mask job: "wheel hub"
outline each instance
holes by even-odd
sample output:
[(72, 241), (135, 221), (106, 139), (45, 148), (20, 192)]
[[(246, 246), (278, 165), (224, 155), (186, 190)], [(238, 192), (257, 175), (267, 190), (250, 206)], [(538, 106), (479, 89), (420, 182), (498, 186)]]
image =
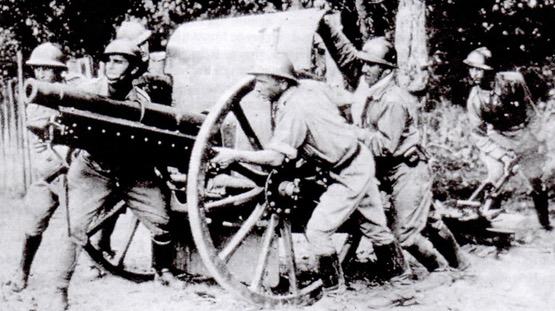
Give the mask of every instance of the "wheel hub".
[(276, 214), (280, 216), (287, 216), (291, 214), (293, 210), (297, 208), (300, 197), (300, 189), (301, 179), (298, 177), (291, 177), (289, 170), (281, 169), (273, 169), (268, 176), (265, 187), (265, 195), (268, 214)]

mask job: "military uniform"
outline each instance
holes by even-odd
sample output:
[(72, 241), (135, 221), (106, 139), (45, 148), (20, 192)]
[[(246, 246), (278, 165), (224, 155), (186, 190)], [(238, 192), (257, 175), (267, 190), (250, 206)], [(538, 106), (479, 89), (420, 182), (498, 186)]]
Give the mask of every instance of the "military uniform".
[(529, 95), (524, 79), (520, 73), (514, 72), (501, 72), (496, 74), (496, 93), (486, 102), (482, 102), (481, 111), (481, 121), (487, 124), (488, 151), (485, 163), (488, 169), (488, 177), (493, 182), (500, 180), (511, 161), (516, 161), (520, 167), (519, 171), (529, 184), (531, 189), (531, 194), (540, 224), (546, 229), (551, 229), (548, 211), (548, 203), (547, 190), (544, 184), (544, 166), (547, 159), (545, 143), (538, 138), (541, 126), (541, 119)]
[[(67, 240), (62, 247), (66, 255), (60, 265), (60, 272), (57, 277), (56, 285), (59, 289), (66, 290), (74, 270), (80, 249), (77, 245), (84, 246), (88, 241), (87, 231), (95, 218), (101, 212), (105, 202), (115, 197), (124, 201), (127, 206), (151, 232), (154, 248), (166, 248), (172, 247), (168, 225), (169, 221), (166, 193), (161, 188), (162, 183), (155, 174), (153, 163), (143, 159), (135, 154), (126, 153), (124, 149), (97, 153), (81, 151), (71, 164), (68, 173), (68, 178), (70, 215), (70, 232), (72, 241)], [(98, 78), (92, 84), (80, 86), (89, 92), (101, 95), (108, 95), (108, 84), (106, 78)], [(149, 104), (148, 95), (139, 89), (133, 88), (125, 98), (116, 98), (121, 99), (140, 101), (144, 106)], [(158, 263), (168, 268), (172, 259), (171, 255), (165, 254), (158, 259)]]
[(482, 111), (484, 106), (488, 104), (491, 100), (491, 92), (483, 89), (479, 86), (473, 86), (468, 97), (466, 106), (469, 123), (471, 127), (471, 131), (470, 136), (473, 142), (480, 152), (480, 158), (486, 167), (488, 173), (487, 180), (493, 182), (497, 181), (503, 175), (504, 167), (504, 163), (500, 160), (507, 152), (501, 148), (488, 135), (488, 127), (484, 119)]
[[(64, 146), (52, 146), (53, 150), (49, 149), (48, 144), (41, 138), (35, 135), (30, 135), (31, 155), (35, 180), (29, 187), (24, 199), (25, 205), (30, 217), (25, 230), (25, 234), (32, 236), (36, 236), (41, 235), (46, 229), (51, 217), (59, 205), (59, 197), (63, 189), (59, 177), (63, 172), (64, 160), (67, 158), (68, 148)], [(35, 125), (38, 126), (47, 124), (49, 120), (58, 113), (54, 110), (41, 106), (33, 104), (28, 104), (26, 109), (27, 117), (27, 124), (31, 126)]]
[[(416, 126), (415, 111), (417, 104), (413, 96), (396, 84), (395, 70), (383, 77), (373, 85), (368, 85), (364, 77), (363, 67), (366, 62), (389, 68), (394, 68), (392, 60), (386, 59), (386, 55), (393, 59), (392, 47), (387, 47), (388, 42), (383, 38), (378, 37), (366, 43), (362, 51), (358, 51), (348, 40), (345, 35), (327, 23), (321, 23), (319, 32), (350, 88), (354, 90), (351, 109), (353, 123), (361, 128), (366, 130), (384, 145), (383, 150), (376, 154), (376, 175), (381, 189), (390, 195), (391, 208), (390, 215), (392, 220), (390, 225), (399, 242), (431, 271), (448, 264), (430, 242), (420, 233), (428, 224), (432, 203), (432, 179), (420, 141), (420, 134)], [(454, 247), (445, 251), (445, 257), (455, 258), (450, 264), (457, 267), (462, 257), (451, 233), (446, 226), (442, 225), (441, 220), (436, 220), (437, 227), (444, 231), (442, 235), (447, 239), (446, 243)], [(366, 143), (373, 144), (372, 140)]]
[[(138, 159), (136, 154), (127, 153), (123, 150), (111, 151), (99, 153), (80, 152), (68, 171), (69, 195), (69, 202), (72, 209), (70, 216), (71, 230), (73, 238), (83, 245), (88, 241), (87, 232), (88, 227), (107, 199), (116, 192), (126, 203), (128, 207), (136, 213), (138, 217), (152, 233), (154, 238), (168, 235), (167, 225), (169, 221), (165, 198), (154, 170), (154, 163), (142, 158)], [(102, 78), (95, 81), (92, 85), (82, 87), (89, 92), (104, 96), (108, 95), (108, 82)], [(134, 88), (124, 99), (138, 101), (146, 105), (150, 104), (148, 95), (138, 88)]]
[(395, 216), (392, 228), (402, 246), (412, 245), (412, 239), (424, 229), (430, 209), (431, 201), (431, 179), (427, 165), (423, 160), (410, 165), (406, 162), (406, 153), (413, 148), (419, 148), (419, 133), (416, 127), (414, 115), (412, 111), (416, 105), (410, 95), (396, 85), (393, 72), (369, 89), (366, 100), (354, 103), (352, 108), (354, 124), (363, 128), (372, 128), (379, 132), (385, 139), (385, 156), (376, 157), (377, 177), (381, 182), (381, 187), (390, 194)]
[[(43, 233), (46, 229), (51, 218), (58, 206), (63, 186), (60, 182), (60, 175), (65, 173), (64, 161), (67, 156), (68, 148), (63, 146), (52, 146), (46, 142), (50, 137), (48, 126), (49, 120), (57, 115), (57, 111), (34, 104), (28, 104), (26, 108), (26, 126), (34, 135), (30, 135), (31, 156), (34, 181), (27, 190), (24, 200), (25, 208), (27, 212), (23, 231), (25, 232), (19, 266), (13, 278), (7, 282), (13, 291), (20, 291), (26, 288), (30, 269), (41, 242)], [(61, 73), (66, 70), (65, 57), (59, 46), (48, 41), (37, 46), (32, 52), (25, 64), (32, 67), (36, 79), (47, 82), (58, 82), (62, 80)]]
[(336, 252), (331, 239), (332, 235), (350, 216), (357, 208), (367, 221), (361, 227), (363, 233), (376, 245), (383, 245), (392, 243), (394, 239), (387, 226), (374, 174), (374, 162), (369, 150), (357, 141), (355, 130), (342, 119), (337, 108), (323, 93), (307, 88), (302, 84), (297, 87), (292, 87), (279, 98), (274, 135), (266, 148), (280, 152), (292, 159), (299, 157), (310, 159), (330, 169), (333, 181), (322, 196), (306, 227), (306, 234), (317, 255), (330, 255)]

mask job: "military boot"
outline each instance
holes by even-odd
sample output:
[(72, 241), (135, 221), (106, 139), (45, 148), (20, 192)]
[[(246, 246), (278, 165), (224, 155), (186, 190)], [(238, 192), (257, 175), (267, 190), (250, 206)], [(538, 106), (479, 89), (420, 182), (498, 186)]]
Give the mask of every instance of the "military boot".
[(533, 191), (531, 195), (532, 197), (539, 221), (542, 227), (546, 230), (552, 230), (553, 228), (550, 223), (548, 205), (549, 207), (548, 199), (548, 195), (547, 191), (542, 189), (541, 191)]
[(465, 270), (470, 266), (470, 262), (466, 258), (454, 236), (447, 226), (441, 221), (441, 222), (434, 224), (433, 228), (430, 228), (428, 231), (430, 235), (429, 237), (432, 242), (434, 246), (438, 251), (447, 261), (451, 267), (456, 268), (460, 270)]
[(417, 260), (430, 272), (445, 269), (449, 266), (447, 261), (434, 247), (431, 242), (426, 239), (423, 236), (419, 235), (413, 238), (414, 239), (412, 244), (405, 249)]
[(153, 240), (152, 245), (152, 265), (155, 271), (155, 281), (161, 285), (166, 286), (172, 287), (178, 289), (182, 289), (185, 287), (186, 283), (177, 278), (171, 271), (174, 255), (173, 257), (174, 251), (173, 245), (169, 242), (161, 243)]
[(13, 292), (19, 292), (26, 288), (31, 267), (33, 261), (43, 236), (39, 235), (35, 236), (25, 235), (20, 261), (18, 269), (12, 279), (6, 283), (10, 288)]
[(333, 255), (318, 256), (318, 272), (323, 285), (323, 289), (325, 293), (332, 294), (338, 294), (344, 292), (346, 289), (345, 280), (342, 268), (338, 258), (337, 254), (331, 254)]
[(374, 252), (377, 259), (378, 269), (379, 267), (378, 276), (383, 280), (389, 280), (394, 277), (400, 276), (404, 274), (408, 271), (406, 261), (401, 249), (401, 248), (397, 242), (394, 242), (389, 244), (383, 245), (378, 245), (374, 246)]

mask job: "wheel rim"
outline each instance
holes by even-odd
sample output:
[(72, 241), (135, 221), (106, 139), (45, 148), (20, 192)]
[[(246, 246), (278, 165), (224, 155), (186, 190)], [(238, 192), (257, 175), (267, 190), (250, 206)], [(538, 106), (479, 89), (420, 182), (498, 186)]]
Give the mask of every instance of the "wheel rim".
[(102, 249), (98, 245), (94, 245), (90, 240), (84, 248), (91, 258), (106, 271), (114, 275), (136, 282), (142, 282), (149, 281), (154, 279), (154, 273), (151, 267), (151, 257), (142, 244), (140, 247), (141, 258), (136, 257), (138, 252), (133, 246), (142, 242), (137, 232), (139, 228), (139, 221), (133, 214), (125, 215), (121, 214), (125, 206), (120, 202), (111, 212), (100, 219), (93, 224), (91, 232), (89, 233), (91, 237), (111, 220), (117, 220), (113, 231), (110, 237), (112, 249), (115, 255), (110, 256)]
[[(187, 196), (189, 219), (194, 240), (200, 255), (207, 269), (220, 285), (237, 296), (259, 305), (296, 304), (307, 302), (320, 292), (321, 282), (316, 280), (308, 284), (303, 284), (299, 281), (290, 222), (283, 215), (268, 211), (268, 206), (265, 200), (264, 185), (260, 183), (265, 177), (256, 181), (254, 187), (245, 193), (250, 193), (248, 200), (242, 200), (237, 205), (242, 212), (241, 207), (252, 206), (244, 215), (242, 223), (225, 245), (217, 247), (211, 237), (210, 228), (216, 224), (210, 222), (215, 205), (220, 205), (224, 199), (214, 202), (209, 200), (206, 186), (211, 170), (209, 159), (212, 153), (211, 148), (227, 115), (233, 114), (254, 149), (261, 149), (261, 143), (238, 104), (243, 97), (253, 89), (254, 79), (250, 77), (243, 80), (225, 94), (221, 98), (208, 115), (200, 130), (191, 154), (188, 177)], [(227, 263), (240, 246), (243, 239), (252, 231), (262, 228), (263, 232), (260, 251), (250, 282), (240, 281), (230, 270)], [(273, 292), (263, 285), (268, 262), (271, 258), (274, 243), (279, 244), (283, 254), (286, 270), (284, 274), (289, 284), (287, 292), (277, 293)], [(245, 176), (251, 174), (256, 177), (255, 172), (244, 166), (235, 164), (232, 172)], [(227, 204), (227, 208), (234, 204)]]

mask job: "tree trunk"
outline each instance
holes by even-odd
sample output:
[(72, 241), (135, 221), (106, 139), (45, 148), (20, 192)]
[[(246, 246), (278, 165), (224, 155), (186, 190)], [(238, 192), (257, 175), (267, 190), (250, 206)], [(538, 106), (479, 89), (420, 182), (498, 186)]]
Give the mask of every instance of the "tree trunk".
[(404, 87), (411, 92), (418, 92), (424, 90), (428, 81), (428, 71), (425, 69), (428, 62), (428, 55), (426, 29), (426, 7), (425, 0), (400, 0), (398, 12), (396, 17), (395, 38), (395, 47), (397, 52), (399, 71), (398, 81), (400, 86)]

